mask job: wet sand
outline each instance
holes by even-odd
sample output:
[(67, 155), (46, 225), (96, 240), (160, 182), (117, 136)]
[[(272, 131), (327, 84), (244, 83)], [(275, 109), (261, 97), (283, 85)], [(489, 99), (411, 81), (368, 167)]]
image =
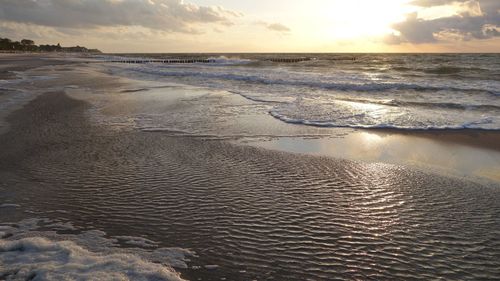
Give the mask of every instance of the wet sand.
[(500, 151), (500, 132), (496, 131), (479, 130), (469, 129), (464, 129), (462, 130), (436, 130), (430, 131), (404, 132), (400, 132), (393, 130), (376, 130), (377, 133), (384, 135), (393, 134), (397, 134), (414, 137), (423, 138), (427, 138), (444, 143), (459, 144)]
[(421, 169), (428, 172), (441, 174), (461, 178), (468, 181), (491, 182), (495, 184), (500, 183), (500, 151), (498, 147), (498, 132), (491, 132), (468, 130), (463, 130), (455, 132), (418, 132), (406, 133), (374, 130), (357, 130), (340, 137), (326, 138), (300, 138), (296, 137), (278, 138), (263, 141), (257, 140), (242, 142), (253, 146), (282, 151), (354, 160), (372, 163), (388, 163)]
[(70, 64), (70, 61), (60, 60), (56, 60), (57, 57), (45, 55), (27, 54), (0, 54), (0, 80), (9, 79), (14, 79), (16, 76), (14, 72), (20, 72), (39, 67), (49, 65), (55, 65)]
[[(187, 269), (178, 269), (185, 278), (193, 280), (258, 280), (411, 279), (489, 279), (500, 275), (498, 257), (500, 253), (500, 191), (498, 187), (426, 173), (400, 165), (361, 162), (267, 150), (220, 140), (114, 128), (89, 120), (90, 103), (72, 98), (61, 90), (45, 92), (9, 116), (10, 130), (0, 136), (0, 203), (18, 205), (18, 208), (1, 209), (0, 222), (16, 221), (34, 216), (71, 222), (77, 230), (94, 229), (103, 231), (109, 236), (124, 235), (142, 237), (158, 242), (159, 246), (188, 248), (196, 252)], [(67, 84), (111, 90), (121, 84), (104, 77), (94, 80), (82, 75), (80, 81), (68, 75)], [(497, 135), (487, 133), (480, 137), (494, 141)], [(445, 140), (455, 144), (457, 137), (450, 137)], [(479, 146), (483, 141), (474, 139)]]

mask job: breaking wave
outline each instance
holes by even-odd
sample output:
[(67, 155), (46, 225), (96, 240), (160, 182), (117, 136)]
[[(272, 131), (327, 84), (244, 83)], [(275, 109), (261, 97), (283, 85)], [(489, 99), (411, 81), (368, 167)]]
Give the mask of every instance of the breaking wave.
[[(341, 55), (316, 54), (280, 55), (274, 54), (249, 55), (222, 55), (209, 57), (214, 63), (195, 65), (173, 65), (151, 64), (127, 66), (120, 68), (125, 72), (139, 73), (148, 79), (181, 83), (189, 85), (213, 88), (238, 94), (254, 102), (273, 107), (271, 114), (280, 120), (291, 123), (318, 126), (330, 126), (363, 128), (448, 129), (471, 128), (493, 130), (500, 130), (500, 100), (500, 83), (494, 73), (500, 73), (498, 66), (498, 56), (466, 55), (462, 56), (442, 55)], [(313, 107), (298, 107), (293, 104), (303, 97), (316, 100)], [(289, 58), (294, 58), (300, 63), (279, 63), (279, 61), (296, 61)], [(369, 108), (380, 105), (375, 115)], [(341, 103), (346, 101), (351, 103), (351, 107)], [(332, 104), (343, 105), (332, 108)], [(301, 111), (291, 112), (294, 108)], [(308, 60), (300, 61), (305, 56)]]

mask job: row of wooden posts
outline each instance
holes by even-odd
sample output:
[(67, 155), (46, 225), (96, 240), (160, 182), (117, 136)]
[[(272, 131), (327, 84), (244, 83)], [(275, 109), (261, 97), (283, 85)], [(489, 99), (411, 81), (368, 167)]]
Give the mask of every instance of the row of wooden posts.
[[(150, 63), (154, 63), (175, 64), (183, 64), (206, 63), (214, 63), (217, 61), (214, 59), (165, 59), (161, 60), (157, 59), (125, 59), (121, 60), (112, 60), (108, 62), (117, 63), (139, 64)], [(267, 61), (282, 63), (294, 63), (306, 61), (310, 61), (312, 58), (272, 58)]]
[(108, 62), (117, 63), (127, 63), (131, 64), (135, 63), (139, 64), (148, 63), (156, 63), (175, 64), (180, 64), (201, 63), (213, 63), (217, 61), (210, 59), (177, 59), (157, 60), (139, 60), (135, 59), (131, 60), (124, 59), (126, 60), (113, 60)]

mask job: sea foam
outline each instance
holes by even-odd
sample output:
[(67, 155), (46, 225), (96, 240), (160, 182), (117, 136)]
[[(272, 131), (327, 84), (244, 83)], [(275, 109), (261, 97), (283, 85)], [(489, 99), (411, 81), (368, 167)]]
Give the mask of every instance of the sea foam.
[[(471, 129), (500, 130), (499, 104), (498, 56), (485, 58), (478, 55), (462, 56), (425, 55), (419, 56), (395, 55), (360, 55), (354, 60), (340, 60), (341, 56), (330, 54), (317, 55), (312, 59), (304, 63), (279, 64), (271, 62), (269, 55), (258, 55), (219, 56), (205, 56), (212, 61), (206, 64), (124, 64), (112, 66), (115, 73), (129, 77), (137, 77), (158, 82), (174, 82), (198, 87), (213, 88), (240, 95), (257, 104), (274, 108), (269, 113), (279, 120), (290, 123), (312, 126), (362, 128), (387, 128), (417, 130), (440, 129)], [(306, 105), (297, 103), (303, 97), (313, 101)], [(294, 57), (299, 58), (304, 55), (275, 55), (282, 58)], [(470, 60), (476, 61), (480, 68), (470, 66)], [(362, 116), (355, 113), (368, 109), (369, 113)], [(369, 109), (375, 107), (383, 109), (375, 112)], [(159, 128), (163, 124), (154, 124)], [(348, 106), (347, 101), (353, 101)]]
[(103, 255), (91, 252), (71, 241), (53, 241), (40, 237), (34, 237), (10, 241), (0, 241), (0, 262), (4, 267), (1, 277), (12, 280), (182, 280), (176, 273), (164, 266), (146, 261), (137, 256), (126, 254), (117, 254)]
[[(0, 225), (0, 279), (5, 280), (183, 280), (172, 267), (186, 268), (185, 257), (194, 253), (180, 248), (157, 248), (157, 243), (144, 238), (129, 236), (122, 236), (107, 238), (104, 232), (96, 230), (85, 231), (78, 234), (59, 234), (54, 231), (39, 231), (40, 226), (45, 229), (55, 225), (62, 224), (50, 220), (28, 219), (13, 225)], [(133, 245), (139, 248), (119, 248), (118, 241)], [(157, 249), (143, 249), (153, 247)]]

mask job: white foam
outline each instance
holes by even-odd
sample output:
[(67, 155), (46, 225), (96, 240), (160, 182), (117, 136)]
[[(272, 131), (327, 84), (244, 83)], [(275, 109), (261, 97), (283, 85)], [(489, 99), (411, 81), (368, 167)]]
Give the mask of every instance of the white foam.
[(150, 247), (155, 247), (159, 244), (157, 242), (144, 238), (140, 237), (126, 236), (116, 236), (114, 237), (120, 240), (124, 243), (131, 245), (147, 248)]
[(205, 265), (204, 267), (209, 270), (214, 270), (220, 267), (217, 265)]
[(398, 107), (386, 105), (380, 103), (358, 102), (335, 100), (327, 103), (316, 99), (303, 98), (291, 103), (280, 104), (269, 110), (269, 114), (275, 118), (286, 123), (322, 127), (340, 127), (344, 128), (381, 129), (420, 130), (458, 130), (465, 129), (500, 130), (500, 116), (480, 114), (474, 111), (463, 111), (452, 108), (448, 109), (440, 108)]
[[(282, 86), (301, 87), (348, 92), (352, 91), (373, 92), (381, 92), (389, 90), (409, 90), (435, 92), (438, 91), (456, 91), (460, 92), (477, 91), (481, 91), (490, 95), (497, 96), (499, 91), (490, 85), (481, 85), (481, 88), (474, 88), (467, 84), (454, 81), (454, 83), (437, 83), (430, 80), (420, 81), (410, 81), (404, 82), (397, 79), (375, 80), (372, 77), (361, 74), (354, 74), (340, 71), (333, 74), (298, 72), (292, 72), (277, 68), (270, 70), (259, 70), (247, 68), (229, 68), (232, 66), (242, 64), (242, 61), (237, 60), (223, 59), (217, 65), (222, 67), (214, 67), (210, 64), (206, 65), (152, 65), (144, 64), (119, 66), (119, 68), (162, 77), (185, 78), (198, 78), (196, 86), (202, 85), (205, 86), (217, 85), (221, 83), (212, 84), (209, 80), (217, 80), (233, 82), (245, 82), (270, 88), (277, 86)], [(226, 87), (222, 90), (229, 90)]]
[(232, 57), (220, 56), (218, 57), (210, 57), (209, 60), (210, 60), (212, 64), (223, 65), (229, 66), (230, 65), (241, 65), (248, 64), (253, 62), (257, 62), (255, 60), (245, 59), (240, 58), (236, 57)]
[(47, 226), (48, 227), (52, 229), (59, 230), (76, 230), (77, 228), (70, 222), (59, 222), (57, 223), (53, 223)]
[[(54, 231), (40, 231), (39, 229), (52, 229), (59, 230), (76, 229), (70, 222), (56, 222), (45, 219), (28, 219), (15, 224), (0, 225), (0, 279), (13, 280), (152, 280), (183, 280), (173, 268), (187, 268), (187, 256), (194, 255), (191, 251), (179, 248), (157, 248), (158, 243), (142, 237), (122, 236), (107, 238), (104, 232), (97, 230), (84, 231), (79, 234), (59, 234)], [(140, 248), (120, 248), (118, 243), (121, 239)]]
[[(394, 73), (381, 70), (373, 72), (365, 71), (365, 67), (372, 67), (361, 62), (355, 64), (315, 66), (254, 64), (240, 65), (240, 58), (212, 58), (220, 63), (195, 65), (165, 65), (137, 64), (116, 66), (115, 72), (126, 77), (139, 77), (146, 80), (172, 82), (217, 89), (240, 95), (258, 105), (273, 107), (270, 112), (276, 119), (289, 123), (321, 127), (376, 128), (387, 128), (411, 130), (456, 129), (471, 129), (500, 130), (500, 119), (497, 112), (500, 104), (497, 99), (499, 82), (491, 80), (478, 80), (473, 76), (464, 79), (446, 78), (436, 79), (435, 75), (424, 74), (419, 76), (405, 77), (398, 72)], [(311, 99), (303, 104), (298, 104), (294, 101), (303, 96)], [(149, 127), (164, 128), (161, 120)], [(241, 115), (245, 115), (247, 108), (241, 108)], [(185, 123), (184, 119), (176, 123)], [(258, 58), (248, 61), (259, 61)]]
[(159, 248), (155, 250), (149, 255), (149, 259), (154, 262), (162, 262), (170, 265), (175, 268), (179, 268), (184, 269), (188, 268), (187, 262), (190, 260), (185, 257), (192, 256), (196, 256), (194, 252), (183, 248), (174, 247), (172, 248)]
[[(364, 129), (382, 129), (413, 130), (425, 131), (432, 130), (456, 130), (471, 129), (489, 131), (495, 131), (499, 130), (497, 123), (493, 122), (491, 117), (487, 117), (483, 119), (474, 121), (457, 124), (444, 125), (436, 123), (428, 123), (427, 125), (417, 124), (414, 125), (408, 122), (408, 125), (383, 123), (369, 124), (364, 124), (361, 122), (357, 123), (353, 122), (349, 123), (343, 123), (336, 121), (319, 121), (288, 117), (285, 115), (278, 112), (273, 109), (268, 113), (275, 118), (286, 123), (293, 124), (307, 125), (308, 126), (330, 128), (341, 128)], [(486, 125), (492, 125), (489, 127)]]
[(0, 207), (1, 208), (16, 208), (21, 206), (17, 204), (3, 203), (5, 204), (1, 204)]
[(132, 280), (182, 280), (178, 275), (167, 267), (146, 261), (137, 256), (126, 254), (117, 254), (103, 255), (91, 252), (71, 241), (54, 241), (41, 237), (33, 237), (10, 241), (0, 241), (0, 262), (3, 266), (3, 275), (10, 280)]

